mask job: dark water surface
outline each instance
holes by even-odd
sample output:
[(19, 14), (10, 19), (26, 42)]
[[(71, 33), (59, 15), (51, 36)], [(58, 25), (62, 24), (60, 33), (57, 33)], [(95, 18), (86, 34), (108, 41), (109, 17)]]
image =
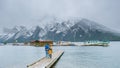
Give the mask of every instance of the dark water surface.
[[(65, 52), (58, 62), (52, 67), (55, 68), (120, 68), (120, 42), (112, 42), (111, 41), (110, 46), (106, 47), (96, 46), (54, 46), (53, 49), (54, 52), (60, 50), (64, 50)], [(6, 46), (0, 46), (0, 68), (26, 68), (26, 65), (30, 64), (35, 61), (36, 61), (44, 56), (45, 56), (45, 54), (44, 47), (40, 47), (24, 46), (14, 46), (8, 45)]]

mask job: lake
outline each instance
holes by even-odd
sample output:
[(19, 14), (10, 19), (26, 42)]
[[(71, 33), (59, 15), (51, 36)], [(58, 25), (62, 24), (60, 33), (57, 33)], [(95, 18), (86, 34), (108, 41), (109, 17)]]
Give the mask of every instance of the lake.
[[(58, 62), (52, 67), (55, 68), (120, 68), (120, 63), (119, 65), (120, 61), (120, 42), (112, 42), (111, 41), (110, 46), (106, 47), (98, 46), (55, 46), (53, 47), (53, 51), (55, 52), (59, 50), (64, 50), (65, 52)], [(27, 65), (33, 63), (35, 61), (36, 61), (45, 56), (45, 54), (44, 47), (40, 47), (26, 46), (18, 46), (7, 45), (3, 46), (0, 46), (0, 68), (26, 68)]]

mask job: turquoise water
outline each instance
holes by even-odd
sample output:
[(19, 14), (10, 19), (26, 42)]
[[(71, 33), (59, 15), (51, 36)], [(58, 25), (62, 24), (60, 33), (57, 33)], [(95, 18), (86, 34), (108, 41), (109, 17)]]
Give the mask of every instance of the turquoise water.
[[(58, 50), (64, 50), (65, 52), (58, 62), (52, 67), (55, 68), (120, 68), (120, 52), (119, 54), (120, 50), (120, 42), (113, 42), (109, 44), (111, 45), (107, 47), (95, 46), (54, 46), (53, 49), (54, 52)], [(44, 47), (40, 47), (24, 46), (14, 46), (9, 45), (5, 46), (0, 46), (0, 68), (26, 68), (26, 65), (30, 64), (35, 61), (41, 58), (46, 55), (45, 54)]]

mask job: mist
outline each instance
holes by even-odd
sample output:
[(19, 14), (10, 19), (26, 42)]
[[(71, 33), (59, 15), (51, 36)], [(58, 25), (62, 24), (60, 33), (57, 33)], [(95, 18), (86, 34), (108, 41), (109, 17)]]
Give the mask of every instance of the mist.
[[(0, 32), (2, 32), (2, 29), (6, 27), (10, 27), (11, 28), (17, 25), (22, 25), (27, 27), (28, 28), (33, 27), (31, 26), (42, 25), (47, 23), (49, 22), (41, 22), (42, 19), (46, 17), (55, 17), (63, 19), (68, 19), (73, 17), (77, 17), (84, 18), (94, 21), (100, 24), (102, 24), (114, 30), (119, 31), (120, 27), (119, 28), (120, 22), (120, 4), (120, 0), (87, 0), (0, 0)], [(49, 23), (51, 23), (50, 21)]]

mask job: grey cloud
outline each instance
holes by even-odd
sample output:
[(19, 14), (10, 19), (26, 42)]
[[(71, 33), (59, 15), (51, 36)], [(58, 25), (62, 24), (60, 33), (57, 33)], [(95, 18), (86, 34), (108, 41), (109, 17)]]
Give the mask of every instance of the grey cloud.
[(35, 25), (41, 24), (43, 24), (39, 22), (39, 21), (42, 16), (53, 16), (61, 18), (78, 17), (87, 18), (89, 19), (97, 22), (104, 25), (116, 30), (120, 31), (119, 29), (120, 21), (120, 10), (119, 6), (120, 8), (119, 2), (120, 4), (120, 0), (0, 0), (0, 25), (1, 29), (4, 27), (12, 27), (16, 25), (22, 25), (31, 26), (37, 24)]

